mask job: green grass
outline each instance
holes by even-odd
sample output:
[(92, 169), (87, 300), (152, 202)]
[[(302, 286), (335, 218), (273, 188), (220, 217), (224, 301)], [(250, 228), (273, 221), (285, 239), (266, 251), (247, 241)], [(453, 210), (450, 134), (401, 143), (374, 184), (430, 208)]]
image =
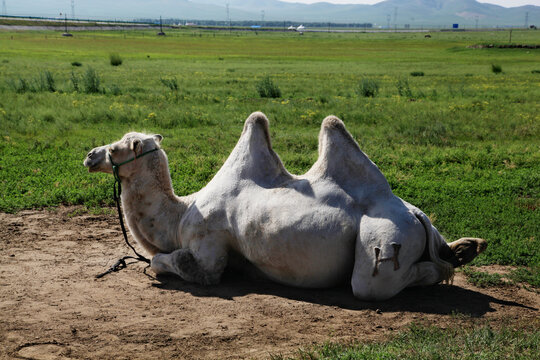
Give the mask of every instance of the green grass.
[(504, 286), (508, 284), (508, 282), (504, 281), (502, 275), (497, 273), (492, 274), (485, 272), (481, 271), (477, 271), (468, 266), (463, 268), (463, 272), (467, 277), (468, 282), (474, 285), (482, 288), (491, 287), (497, 287)]
[(328, 343), (304, 350), (300, 350), (294, 356), (273, 355), (270, 359), (277, 360), (293, 359), (304, 360), (383, 360), (406, 359), (474, 359), (492, 360), (499, 359), (534, 359), (540, 351), (540, 331), (533, 327), (518, 330), (510, 327), (503, 327), (498, 330), (486, 325), (481, 327), (443, 329), (433, 326), (429, 327), (421, 325), (412, 324), (409, 329), (394, 336), (389, 340), (381, 343), (354, 343), (350, 344)]
[(540, 267), (536, 266), (530, 268), (524, 267), (520, 267), (512, 271), (507, 275), (513, 282), (518, 283), (524, 283), (530, 285), (537, 290), (540, 289)]
[(484, 288), (491, 287), (498, 287), (512, 285), (524, 285), (528, 290), (536, 291), (540, 286), (540, 267), (536, 266), (530, 267), (518, 267), (502, 274), (498, 273), (488, 273), (484, 271), (480, 271), (471, 266), (466, 266), (461, 269), (466, 276), (468, 282), (478, 287)]
[[(532, 71), (538, 68), (540, 50), (520, 49), (467, 49), (468, 44), (506, 41), (504, 32), (433, 33), (434, 40), (426, 41), (421, 34), (311, 34), (232, 32), (216, 32), (193, 30), (170, 30), (167, 37), (156, 37), (154, 32), (79, 32), (71, 39), (54, 32), (0, 32), (0, 132), (3, 140), (0, 144), (0, 211), (8, 212), (64, 204), (83, 204), (92, 207), (112, 205), (112, 176), (87, 173), (81, 162), (90, 148), (117, 140), (127, 131), (134, 130), (163, 134), (176, 194), (183, 195), (197, 191), (208, 182), (224, 162), (241, 133), (243, 122), (252, 111), (264, 111), (270, 119), (273, 145), (292, 173), (306, 172), (317, 158), (317, 136), (322, 118), (333, 113), (342, 119), (361, 147), (382, 170), (396, 194), (425, 211), (448, 240), (466, 236), (487, 238), (488, 250), (474, 261), (473, 265), (494, 264), (539, 267), (538, 235), (540, 231), (539, 202), (540, 176), (540, 86)], [(54, 82), (54, 91), (18, 91), (11, 84), (23, 79), (33, 80), (46, 73)], [(280, 98), (259, 97), (256, 83), (268, 75), (281, 91)], [(378, 83), (377, 97), (359, 96), (358, 85), (366, 77)], [(531, 31), (514, 31), (513, 40), (524, 43), (535, 42)], [(110, 66), (110, 53), (122, 54), (123, 66)], [(493, 74), (490, 67), (495, 63), (505, 68), (503, 73)], [(425, 76), (408, 76), (421, 68)], [(537, 271), (526, 277), (538, 282)], [(174, 80), (172, 87), (162, 79)]]

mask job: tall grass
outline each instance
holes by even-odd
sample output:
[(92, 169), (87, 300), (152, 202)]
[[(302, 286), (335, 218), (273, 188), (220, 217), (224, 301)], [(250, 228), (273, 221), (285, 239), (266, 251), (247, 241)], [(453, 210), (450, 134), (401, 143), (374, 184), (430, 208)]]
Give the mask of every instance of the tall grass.
[(169, 88), (172, 91), (178, 91), (178, 82), (176, 78), (177, 77), (162, 77), (164, 78), (160, 78), (160, 82), (165, 86)]
[(368, 77), (363, 77), (360, 81), (357, 88), (357, 93), (365, 97), (374, 97), (378, 94), (379, 90), (379, 82), (373, 79), (367, 78)]
[(40, 75), (36, 82), (36, 88), (40, 91), (45, 91), (54, 92), (56, 91), (56, 87), (54, 78), (51, 72), (47, 70), (46, 70), (40, 73)]
[(123, 61), (122, 57), (117, 53), (111, 53), (109, 56), (110, 64), (113, 66), (118, 66), (122, 65)]
[(97, 72), (91, 67), (89, 67), (84, 74), (81, 80), (81, 88), (84, 93), (89, 94), (95, 94), (101, 92), (100, 84), (101, 80)]
[(404, 77), (400, 77), (396, 82), (396, 86), (399, 96), (410, 98), (413, 98), (414, 96), (410, 87), (408, 78)]
[(33, 88), (27, 80), (21, 77), (19, 79), (15, 80), (8, 80), (9, 85), (15, 92), (19, 94), (34, 90), (33, 89)]
[(80, 82), (80, 78), (72, 71), (71, 72), (70, 80), (74, 91), (78, 92), (80, 89), (80, 85), (79, 87)]
[(280, 88), (276, 85), (270, 77), (271, 76), (265, 76), (256, 84), (256, 88), (258, 93), (261, 98), (277, 98), (281, 97), (281, 92)]
[(21, 94), (27, 92), (44, 92), (42, 91), (54, 92), (56, 91), (56, 87), (54, 78), (51, 72), (46, 70), (39, 73), (39, 75), (32, 79), (28, 80), (20, 76), (17, 80), (9, 79), (7, 80), (10, 87), (17, 93)]

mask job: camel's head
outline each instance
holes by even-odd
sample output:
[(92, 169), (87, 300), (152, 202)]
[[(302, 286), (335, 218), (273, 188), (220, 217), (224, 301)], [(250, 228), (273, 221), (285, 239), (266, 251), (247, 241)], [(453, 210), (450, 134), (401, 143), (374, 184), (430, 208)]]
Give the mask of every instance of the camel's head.
[(139, 161), (138, 158), (150, 152), (160, 148), (160, 144), (163, 137), (160, 135), (149, 135), (141, 133), (131, 132), (124, 135), (122, 139), (114, 143), (108, 145), (97, 147), (91, 150), (84, 161), (84, 166), (88, 168), (89, 172), (98, 172), (113, 173), (113, 165), (123, 164), (119, 167), (119, 176), (124, 177), (128, 177), (137, 169), (138, 165), (143, 159)]

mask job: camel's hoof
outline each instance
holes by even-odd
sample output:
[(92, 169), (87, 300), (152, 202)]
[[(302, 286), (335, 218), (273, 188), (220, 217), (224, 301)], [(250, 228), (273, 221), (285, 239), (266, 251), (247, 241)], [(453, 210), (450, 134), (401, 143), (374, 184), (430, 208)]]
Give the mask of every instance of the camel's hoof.
[(478, 238), (462, 238), (449, 244), (448, 244), (457, 259), (457, 264), (454, 263), (455, 267), (464, 265), (470, 262), (477, 256), (481, 253), (486, 250), (487, 246), (486, 240)]

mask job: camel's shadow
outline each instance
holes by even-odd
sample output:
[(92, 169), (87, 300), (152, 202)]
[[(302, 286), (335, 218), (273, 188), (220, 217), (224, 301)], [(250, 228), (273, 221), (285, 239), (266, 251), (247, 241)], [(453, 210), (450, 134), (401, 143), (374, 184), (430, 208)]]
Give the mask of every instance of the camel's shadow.
[(539, 310), (523, 304), (498, 298), (478, 292), (450, 285), (438, 285), (423, 287), (407, 288), (391, 299), (386, 301), (372, 302), (360, 301), (353, 296), (350, 286), (345, 286), (321, 290), (296, 288), (282, 285), (266, 280), (258, 280), (254, 281), (232, 272), (225, 272), (220, 285), (210, 286), (204, 286), (187, 282), (175, 276), (158, 276), (153, 286), (162, 289), (187, 292), (198, 297), (215, 297), (232, 300), (236, 297), (244, 296), (248, 294), (268, 294), (293, 300), (329, 306), (334, 306), (344, 309), (352, 310), (379, 309), (384, 312), (390, 312), (401, 311), (436, 314), (449, 314), (454, 313), (468, 315), (474, 317), (480, 317), (489, 312), (496, 311), (491, 307), (492, 303), (508, 306)]

